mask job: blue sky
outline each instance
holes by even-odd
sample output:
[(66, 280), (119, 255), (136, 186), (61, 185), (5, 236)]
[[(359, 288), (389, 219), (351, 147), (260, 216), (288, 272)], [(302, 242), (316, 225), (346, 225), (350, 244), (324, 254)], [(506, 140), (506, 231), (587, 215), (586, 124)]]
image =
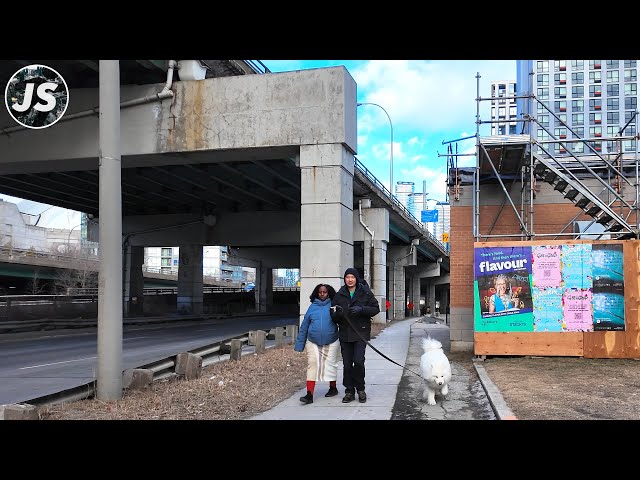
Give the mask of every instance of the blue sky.
[[(511, 60), (261, 60), (271, 71), (276, 72), (344, 65), (357, 84), (357, 102), (377, 103), (388, 113), (389, 119), (381, 108), (369, 105), (357, 107), (358, 135), (357, 157), (388, 189), (390, 178), (390, 118), (393, 125), (393, 181), (414, 181), (416, 192), (423, 192), (423, 182), (426, 181), (427, 198), (446, 200), (446, 156), (448, 146), (442, 143), (476, 134), (476, 117), (478, 82), (475, 75), (480, 74), (479, 92), (482, 97), (490, 96), (490, 81), (516, 79), (516, 60)], [(475, 153), (475, 138), (457, 143), (458, 153)], [(480, 102), (480, 120), (490, 120), (489, 102)], [(458, 166), (475, 165), (475, 157), (458, 157)], [(479, 135), (490, 135), (490, 124), (482, 124)]]
[[(386, 110), (393, 125), (393, 181), (414, 181), (416, 192), (422, 192), (426, 180), (428, 198), (445, 201), (446, 161), (447, 146), (442, 143), (476, 134), (477, 83), (476, 74), (480, 75), (480, 96), (490, 96), (490, 82), (496, 80), (516, 80), (516, 60), (261, 60), (273, 72), (277, 72), (344, 65), (357, 84), (357, 102), (376, 103)], [(390, 132), (389, 119), (381, 108), (370, 105), (363, 105), (357, 108), (358, 130), (358, 158), (388, 189), (390, 177)], [(54, 208), (46, 211), (38, 225), (59, 228), (72, 228), (80, 223), (79, 214), (63, 209)], [(22, 202), (14, 197), (0, 195), (4, 199), (18, 203), (21, 212), (37, 214), (44, 212), (50, 206), (31, 202)], [(457, 143), (457, 153), (473, 153), (475, 149), (475, 138)], [(489, 102), (480, 102), (480, 120), (489, 120)], [(475, 165), (475, 157), (458, 157), (458, 166)], [(480, 135), (490, 135), (490, 124), (480, 125)]]

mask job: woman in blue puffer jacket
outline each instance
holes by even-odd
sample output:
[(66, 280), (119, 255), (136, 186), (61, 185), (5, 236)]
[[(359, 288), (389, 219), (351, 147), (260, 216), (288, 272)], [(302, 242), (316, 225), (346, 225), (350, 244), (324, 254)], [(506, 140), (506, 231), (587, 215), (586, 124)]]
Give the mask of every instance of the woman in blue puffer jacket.
[(337, 326), (331, 318), (330, 309), (332, 301), (336, 293), (334, 288), (330, 285), (324, 284), (318, 284), (314, 289), (310, 297), (311, 304), (308, 308), (300, 327), (294, 346), (294, 351), (301, 352), (306, 348), (308, 360), (307, 367), (307, 394), (299, 399), (304, 405), (313, 403), (313, 395), (316, 381), (330, 381), (330, 387), (325, 396), (330, 397), (338, 394), (336, 382), (337, 378), (339, 343)]

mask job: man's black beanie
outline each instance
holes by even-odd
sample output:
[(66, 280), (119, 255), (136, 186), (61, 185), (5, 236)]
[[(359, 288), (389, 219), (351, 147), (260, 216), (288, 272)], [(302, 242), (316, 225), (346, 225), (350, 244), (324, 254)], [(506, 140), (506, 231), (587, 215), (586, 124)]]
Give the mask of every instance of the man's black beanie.
[(349, 274), (351, 274), (355, 276), (356, 280), (356, 284), (360, 283), (359, 282), (359, 275), (356, 269), (351, 267), (346, 269), (344, 275), (343, 274), (343, 279)]

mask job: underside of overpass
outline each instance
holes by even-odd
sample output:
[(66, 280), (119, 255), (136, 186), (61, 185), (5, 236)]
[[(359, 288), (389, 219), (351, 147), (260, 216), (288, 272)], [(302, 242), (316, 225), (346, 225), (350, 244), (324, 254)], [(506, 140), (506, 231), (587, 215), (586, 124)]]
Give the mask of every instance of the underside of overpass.
[[(344, 269), (360, 259), (352, 250), (360, 242), (351, 230), (350, 217), (357, 214), (361, 198), (371, 199), (371, 208), (389, 211), (384, 252), (394, 252), (392, 260), (411, 256), (405, 266), (431, 264), (448, 273), (449, 263), (447, 252), (407, 217), (365, 169), (354, 168), (355, 138), (355, 83), (342, 68), (262, 76), (245, 61), (207, 61), (207, 80), (198, 81), (174, 80), (171, 84), (172, 98), (147, 102), (121, 110), (122, 149), (121, 162), (121, 193), (125, 264), (127, 272), (140, 263), (140, 247), (180, 245), (185, 264), (193, 261), (202, 245), (226, 245), (234, 247), (235, 261), (260, 268), (299, 267), (303, 273), (302, 291), (309, 291), (318, 281), (332, 281), (339, 286)], [(0, 116), (0, 151), (4, 160), (0, 165), (0, 192), (7, 194), (90, 214), (93, 240), (97, 240), (100, 189), (97, 143), (98, 115), (73, 116), (97, 107), (98, 60), (45, 62), (64, 76), (70, 88), (69, 119), (39, 132), (12, 129), (9, 116)], [(150, 98), (162, 90), (167, 76), (167, 61), (120, 61), (121, 101)], [(328, 235), (303, 223), (302, 212), (320, 212), (339, 223)], [(309, 255), (320, 257), (326, 251), (338, 259), (331, 269), (302, 265)], [(14, 62), (0, 62), (3, 78), (8, 78), (20, 65)], [(390, 285), (385, 281), (379, 296), (383, 309)], [(321, 249), (311, 254), (300, 247), (305, 242)], [(125, 274), (131, 288), (128, 296), (135, 296), (134, 279)], [(257, 297), (267, 294), (256, 287), (256, 307), (261, 301)], [(295, 87), (308, 96), (290, 94)], [(340, 181), (338, 194), (329, 191)], [(325, 146), (340, 145), (337, 153)], [(414, 252), (410, 245), (414, 239), (419, 241)], [(181, 246), (196, 247), (191, 253)], [(399, 299), (409, 291), (403, 287)], [(353, 221), (353, 232), (360, 227)]]

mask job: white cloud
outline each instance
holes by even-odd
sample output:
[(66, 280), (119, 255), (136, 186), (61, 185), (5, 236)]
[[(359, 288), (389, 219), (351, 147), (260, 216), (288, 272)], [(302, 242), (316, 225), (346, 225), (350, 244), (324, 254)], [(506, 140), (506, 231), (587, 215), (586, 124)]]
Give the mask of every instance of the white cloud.
[[(477, 74), (481, 74), (480, 83), (480, 95), (487, 98), (490, 93), (490, 82), (494, 80), (516, 80), (516, 60), (451, 60), (427, 61), (391, 60), (373, 60), (351, 71), (359, 89), (363, 89), (365, 101), (379, 104), (386, 109), (395, 127), (413, 128), (428, 132), (437, 132), (468, 129), (474, 127), (476, 119)], [(488, 113), (489, 102), (480, 102), (482, 109)]]

